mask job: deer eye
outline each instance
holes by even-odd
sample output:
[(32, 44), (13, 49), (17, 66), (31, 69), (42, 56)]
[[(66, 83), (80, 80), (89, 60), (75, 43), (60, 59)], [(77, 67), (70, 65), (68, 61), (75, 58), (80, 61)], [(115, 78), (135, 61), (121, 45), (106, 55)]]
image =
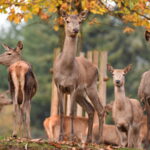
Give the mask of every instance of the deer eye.
[(7, 55), (11, 55), (11, 53), (7, 53)]

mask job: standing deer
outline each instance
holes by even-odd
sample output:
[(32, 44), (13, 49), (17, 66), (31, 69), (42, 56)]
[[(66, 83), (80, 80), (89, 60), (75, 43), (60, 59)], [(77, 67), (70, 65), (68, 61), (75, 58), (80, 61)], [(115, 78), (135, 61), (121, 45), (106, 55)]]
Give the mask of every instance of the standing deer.
[(14, 124), (13, 137), (17, 137), (17, 130), (21, 128), (22, 124), (27, 130), (27, 138), (31, 138), (30, 129), (30, 120), (31, 100), (34, 95), (35, 95), (37, 88), (37, 83), (35, 77), (35, 75), (33, 74), (31, 65), (27, 62), (22, 59), (21, 54), (21, 50), (23, 49), (23, 45), (21, 41), (19, 41), (16, 48), (11, 48), (4, 44), (3, 45), (3, 46), (5, 49), (7, 51), (0, 55), (0, 64), (5, 65), (8, 69), (8, 74), (10, 89), (11, 97), (13, 101), (14, 109)]
[(125, 132), (127, 136), (128, 140), (128, 147), (139, 147), (141, 146), (139, 142), (140, 140), (139, 133), (141, 125), (141, 121), (143, 117), (143, 112), (139, 102), (135, 99), (131, 99), (127, 97), (126, 98), (124, 83), (125, 85), (125, 76), (127, 73), (127, 72), (131, 70), (131, 65), (130, 65), (123, 69), (114, 69), (111, 65), (107, 65), (108, 71), (109, 71), (113, 74), (114, 90), (115, 100), (113, 104), (112, 115), (119, 134), (120, 136), (120, 146), (124, 146), (122, 144), (123, 139), (122, 138), (122, 133)]
[[(98, 70), (96, 66), (95, 66), (89, 61), (83, 57), (76, 57), (77, 47), (78, 34), (80, 30), (80, 25), (82, 21), (86, 18), (87, 13), (88, 12), (84, 11), (77, 15), (69, 15), (65, 13), (62, 13), (63, 18), (65, 23), (65, 38), (63, 50), (60, 56), (58, 56), (55, 62), (54, 67), (54, 80), (57, 87), (58, 96), (60, 113), (60, 134), (59, 139), (62, 140), (63, 138), (63, 117), (64, 113), (63, 108), (63, 102), (64, 94), (66, 93), (71, 95), (71, 115), (70, 113), (72, 119), (71, 124), (71, 139), (73, 136), (73, 129), (74, 107), (74, 103), (75, 101), (84, 108), (84, 109), (88, 114), (88, 129), (87, 142), (91, 142), (92, 138), (93, 117), (94, 117), (94, 108), (98, 112), (99, 119), (100, 129), (99, 127), (100, 136), (102, 135), (103, 113), (104, 113), (103, 108), (103, 107), (98, 96), (97, 88)], [(86, 95), (88, 96), (92, 103), (94, 107), (93, 108), (91, 104), (86, 100)]]
[(147, 113), (147, 135), (146, 139), (145, 146), (146, 149), (150, 148), (150, 143), (149, 139), (150, 135), (150, 71), (146, 71), (148, 72), (143, 73), (142, 77), (138, 91), (138, 95), (143, 103), (145, 104), (145, 108)]

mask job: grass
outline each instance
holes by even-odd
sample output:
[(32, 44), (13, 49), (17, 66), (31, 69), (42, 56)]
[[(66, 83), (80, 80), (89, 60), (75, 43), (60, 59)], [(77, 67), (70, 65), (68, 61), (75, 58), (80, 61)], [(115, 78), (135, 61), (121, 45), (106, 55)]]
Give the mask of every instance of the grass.
[(32, 140), (20, 139), (6, 138), (0, 137), (0, 150), (136, 150), (138, 149), (121, 148), (114, 148), (110, 146), (93, 144), (84, 144), (72, 142), (67, 141), (61, 142), (48, 142), (47, 140), (35, 139)]

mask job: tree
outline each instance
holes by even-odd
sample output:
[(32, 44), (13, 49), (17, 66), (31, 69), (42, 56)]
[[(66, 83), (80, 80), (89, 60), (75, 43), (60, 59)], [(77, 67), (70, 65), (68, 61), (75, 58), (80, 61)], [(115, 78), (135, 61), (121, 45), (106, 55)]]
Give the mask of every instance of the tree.
[(55, 14), (59, 14), (61, 9), (70, 12), (76, 13), (81, 11), (82, 10), (87, 10), (92, 13), (101, 15), (108, 14), (112, 16), (116, 17), (120, 19), (124, 22), (130, 22), (135, 26), (142, 26), (148, 29), (150, 29), (150, 2), (146, 0), (19, 0), (1, 0), (0, 3), (0, 12), (3, 13), (8, 13), (8, 19), (16, 23), (20, 23), (23, 18), (24, 21), (28, 21), (28, 19), (32, 18), (33, 15), (37, 15), (41, 17), (41, 19), (42, 19), (48, 22), (51, 20), (54, 20), (54, 29), (58, 31), (58, 27), (57, 24), (61, 24), (62, 23), (62, 19), (57, 18), (57, 16), (53, 18), (53, 13)]

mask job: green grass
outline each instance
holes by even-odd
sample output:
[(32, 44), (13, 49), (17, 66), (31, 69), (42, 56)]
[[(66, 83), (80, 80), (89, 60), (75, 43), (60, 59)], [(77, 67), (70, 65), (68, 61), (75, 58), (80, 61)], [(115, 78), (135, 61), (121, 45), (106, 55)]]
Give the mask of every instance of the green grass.
[(35, 141), (31, 140), (19, 139), (8, 138), (0, 137), (0, 150), (72, 150), (74, 148), (76, 150), (101, 150), (99, 149), (106, 150), (136, 150), (138, 149), (121, 148), (115, 149), (109, 146), (103, 145), (91, 144), (87, 144), (83, 146), (81, 143), (69, 142), (59, 142), (61, 143), (53, 142), (49, 142), (45, 140), (39, 140)]

